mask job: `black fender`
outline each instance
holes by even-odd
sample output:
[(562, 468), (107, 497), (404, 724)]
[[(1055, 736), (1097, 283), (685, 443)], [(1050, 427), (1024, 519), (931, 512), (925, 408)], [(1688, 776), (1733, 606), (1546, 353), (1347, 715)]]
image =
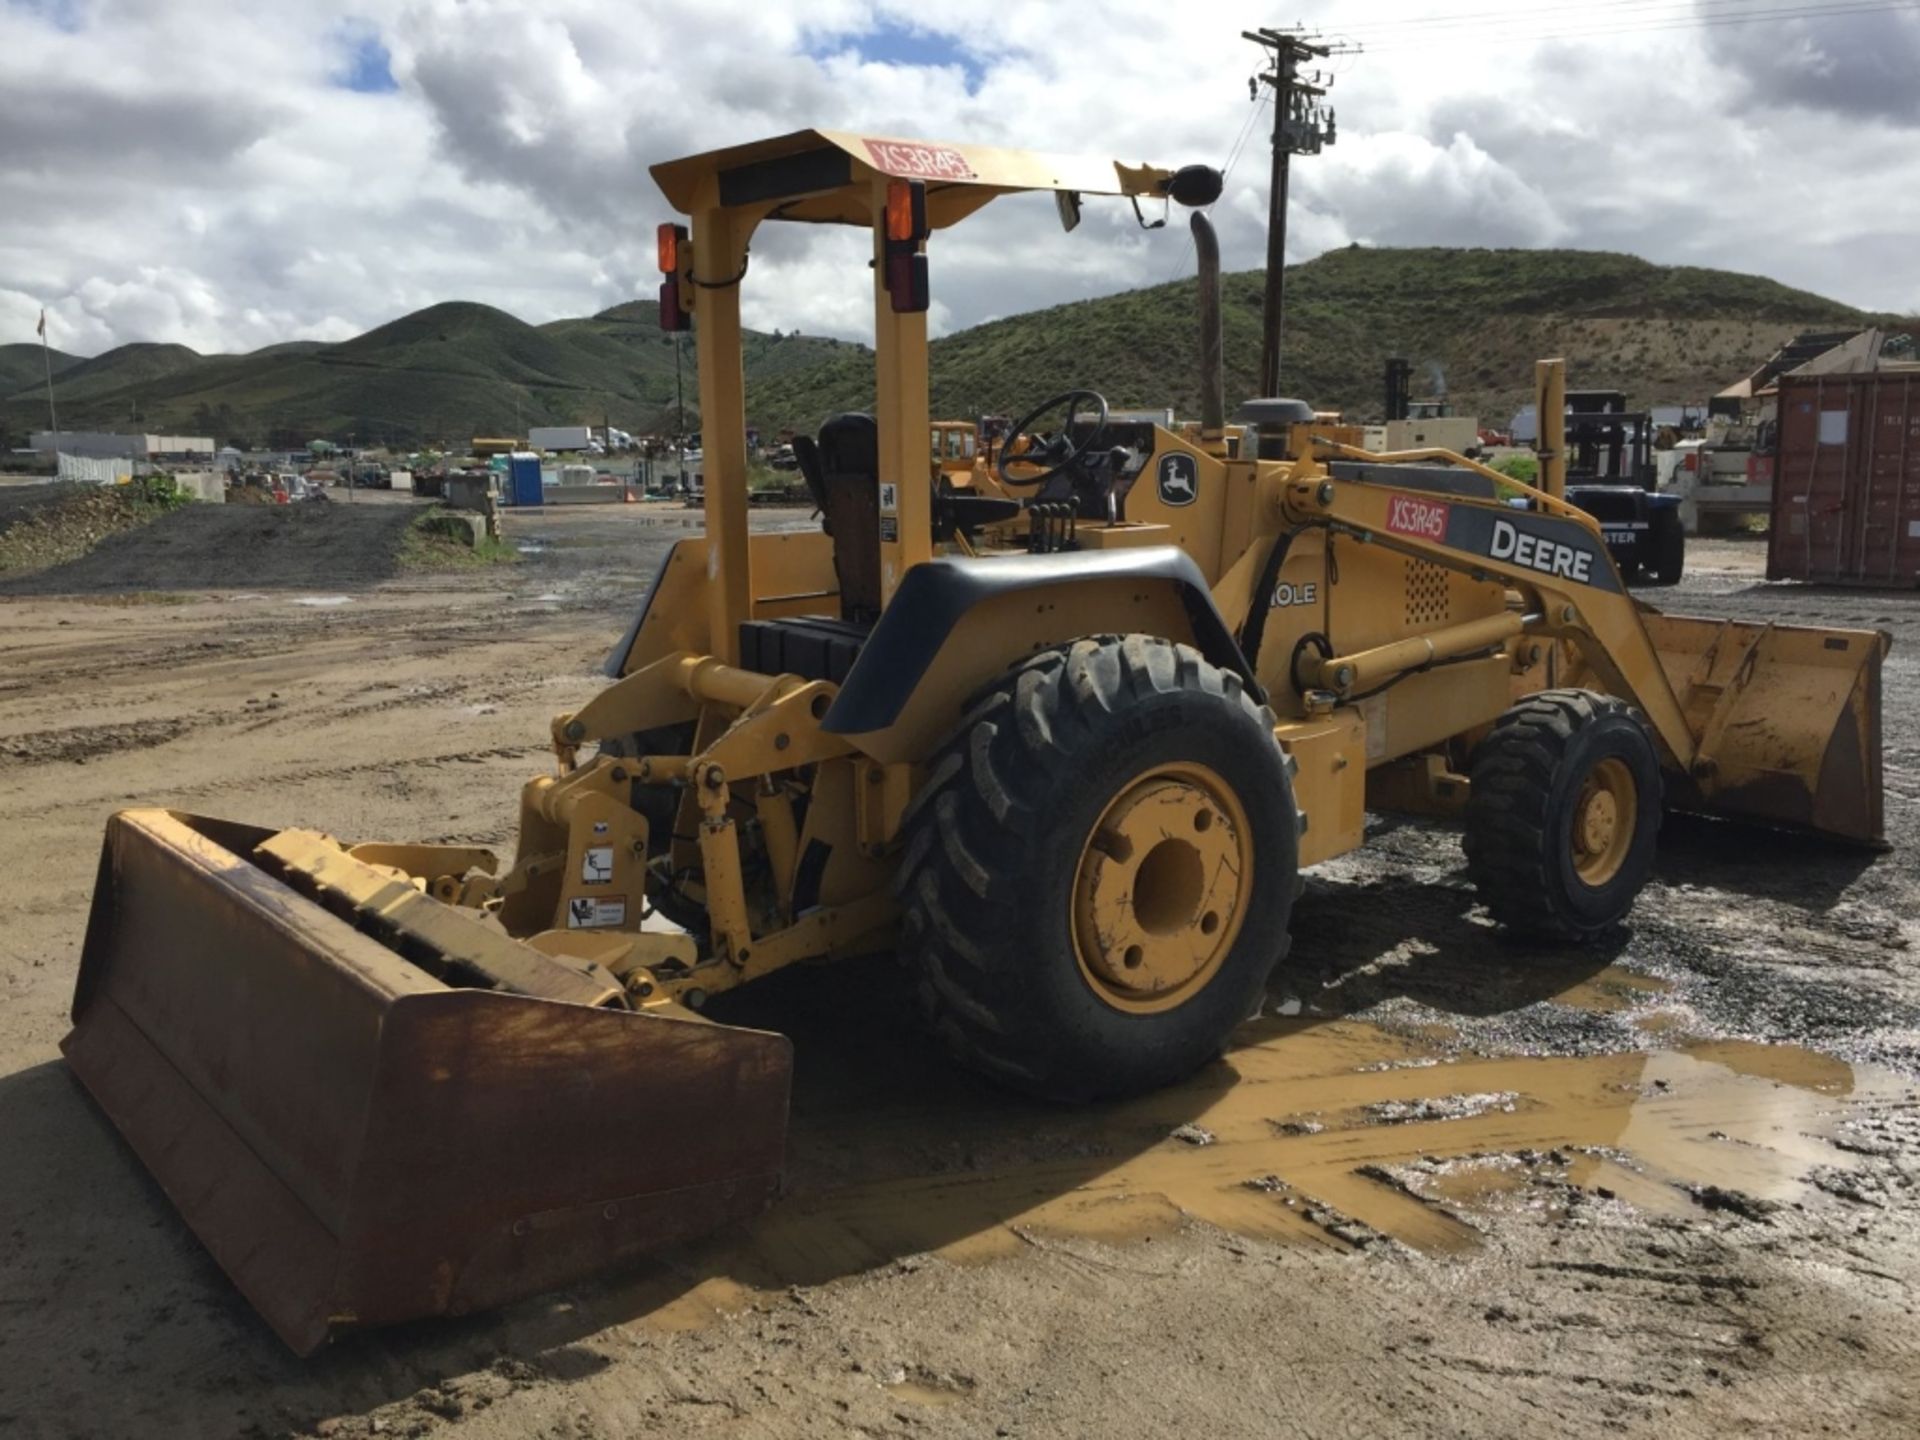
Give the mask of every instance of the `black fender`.
[(829, 733), (859, 735), (893, 726), (943, 645), (969, 611), (985, 601), (1009, 592), (1064, 587), (1095, 580), (1134, 579), (1173, 586), (1189, 619), (1198, 649), (1217, 667), (1235, 672), (1260, 704), (1265, 698), (1239, 645), (1216, 606), (1202, 573), (1188, 554), (1175, 546), (978, 558), (940, 558), (921, 563), (908, 572), (874, 628), (821, 725)]

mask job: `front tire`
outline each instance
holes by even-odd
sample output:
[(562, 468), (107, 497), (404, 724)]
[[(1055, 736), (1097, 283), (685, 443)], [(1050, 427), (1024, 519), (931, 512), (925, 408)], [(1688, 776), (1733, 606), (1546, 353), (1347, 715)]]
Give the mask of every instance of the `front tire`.
[(1075, 1102), (1142, 1093), (1178, 1080), (1218, 1055), (1232, 1030), (1255, 1011), (1272, 968), (1284, 953), (1297, 868), (1299, 821), (1291, 785), (1292, 763), (1272, 737), (1273, 715), (1249, 696), (1240, 681), (1183, 645), (1153, 636), (1087, 639), (1033, 656), (985, 693), (935, 757), (908, 821), (900, 878), (902, 954), (918, 973), (920, 1004), (933, 1029), (958, 1061), (998, 1082), (1042, 1098)]
[(1651, 872), (1663, 794), (1656, 752), (1644, 721), (1625, 701), (1583, 690), (1565, 689), (1540, 692), (1511, 707), (1473, 751), (1464, 841), (1469, 876), (1495, 920), (1519, 935), (1558, 941), (1584, 941), (1606, 931), (1624, 918)]

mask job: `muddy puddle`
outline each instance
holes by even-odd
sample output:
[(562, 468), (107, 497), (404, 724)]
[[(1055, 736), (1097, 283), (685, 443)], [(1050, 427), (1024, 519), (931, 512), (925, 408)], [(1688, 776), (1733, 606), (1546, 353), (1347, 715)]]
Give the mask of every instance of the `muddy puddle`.
[[(742, 1233), (686, 1251), (634, 1285), (631, 1310), (657, 1329), (697, 1328), (756, 1297), (935, 1256), (967, 1264), (1029, 1248), (1095, 1240), (1119, 1246), (1112, 1263), (1126, 1265), (1127, 1249), (1197, 1221), (1239, 1237), (1347, 1252), (1389, 1242), (1434, 1255), (1471, 1251), (1518, 1210), (1553, 1217), (1581, 1204), (1625, 1204), (1659, 1216), (1727, 1209), (1757, 1217), (1809, 1194), (1809, 1172), (1844, 1172), (1859, 1161), (1844, 1145), (1848, 1130), (1889, 1109), (1914, 1105), (1911, 1086), (1890, 1072), (1868, 1071), (1802, 1048), (1724, 1041), (1598, 1056), (1503, 1058), (1444, 1056), (1411, 1039), (1358, 1022), (1309, 1019), (1257, 1021), (1227, 1061), (1174, 1090), (1093, 1112), (1018, 1110), (976, 1092), (875, 1105), (797, 1106), (790, 1148), (802, 1177), (787, 1200)], [(807, 1160), (825, 1153), (827, 1173), (806, 1173)]]

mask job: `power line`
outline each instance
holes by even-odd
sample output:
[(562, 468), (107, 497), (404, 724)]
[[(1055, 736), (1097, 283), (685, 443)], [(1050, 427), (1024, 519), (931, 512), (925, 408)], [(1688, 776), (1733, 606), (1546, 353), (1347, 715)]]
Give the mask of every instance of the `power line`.
[(1255, 124), (1272, 100), (1270, 94), (1262, 92), (1257, 97), (1223, 166), (1223, 176), (1230, 176), (1233, 168), (1251, 135)]
[[(1474, 27), (1486, 24), (1530, 23), (1545, 17), (1573, 14), (1583, 19), (1599, 19), (1591, 0), (1577, 2), (1460, 12), (1441, 12), (1391, 21), (1363, 21), (1353, 29), (1354, 33), (1385, 35), (1411, 29)], [(1606, 18), (1625, 13), (1652, 11), (1669, 13), (1652, 18), (1713, 18), (1712, 12), (1731, 14), (1752, 6), (1778, 5), (1782, 0), (1617, 0), (1604, 8)], [(1828, 8), (1817, 0), (1785, 0), (1794, 9)], [(1859, 4), (1861, 0), (1836, 0), (1840, 5)]]
[[(1222, 167), (1223, 190), (1257, 122), (1271, 102), (1271, 93), (1261, 92), (1256, 97)], [(1179, 278), (1194, 252), (1194, 240), (1189, 232), (1180, 256), (1168, 273), (1164, 283), (1170, 283)], [(1201, 212), (1210, 215), (1213, 206), (1209, 205)], [(1257, 87), (1257, 81), (1249, 81), (1250, 87)]]
[(1920, 0), (1856, 0), (1852, 3), (1828, 6), (1795, 6), (1767, 11), (1671, 19), (1655, 18), (1635, 23), (1603, 23), (1573, 28), (1461, 28), (1447, 33), (1397, 37), (1381, 38), (1367, 42), (1371, 51), (1386, 51), (1428, 47), (1452, 39), (1470, 39), (1477, 43), (1502, 45), (1697, 30), (1713, 30), (1743, 25), (1878, 14), (1911, 14), (1920, 11)]

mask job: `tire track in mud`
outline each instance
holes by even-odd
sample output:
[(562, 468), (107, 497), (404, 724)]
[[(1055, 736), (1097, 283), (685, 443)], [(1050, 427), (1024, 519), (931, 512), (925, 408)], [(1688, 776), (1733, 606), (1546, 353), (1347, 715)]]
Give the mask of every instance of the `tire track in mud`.
[(77, 684), (96, 681), (116, 690), (129, 675), (158, 670), (177, 673), (192, 663), (248, 663), (261, 659), (298, 653), (307, 648), (303, 639), (289, 638), (275, 641), (207, 640), (148, 650), (127, 646), (126, 641), (101, 640), (88, 648), (93, 653), (83, 653), (60, 663), (41, 667), (13, 665), (0, 681), (0, 697), (42, 695), (50, 690), (69, 691)]
[(551, 754), (551, 747), (544, 745), (484, 747), (436, 753), (420, 756), (387, 756), (346, 764), (322, 766), (307, 766), (277, 770), (266, 776), (231, 777), (187, 786), (170, 793), (186, 795), (197, 795), (259, 788), (263, 785), (286, 786), (347, 779), (365, 774), (396, 769), (440, 769), (463, 765), (477, 765), (498, 759), (524, 759), (530, 756)]
[[(1487, 1306), (1485, 1343), (1470, 1349), (1444, 1344), (1421, 1356), (1436, 1386), (1462, 1388), (1483, 1404), (1505, 1410), (1519, 1393), (1527, 1403), (1564, 1416), (1568, 1397), (1579, 1396), (1588, 1423), (1601, 1430), (1664, 1422), (1702, 1396), (1749, 1386), (1765, 1369), (1784, 1358), (1760, 1338), (1784, 1332), (1778, 1315), (1793, 1308), (1792, 1297), (1772, 1293), (1781, 1287), (1754, 1278), (1739, 1252), (1745, 1234), (1719, 1236), (1676, 1224), (1623, 1254), (1617, 1246), (1598, 1251), (1604, 1258), (1551, 1258), (1526, 1262), (1526, 1280), (1511, 1284), (1512, 1299)], [(1621, 1359), (1630, 1354), (1638, 1362), (1623, 1369)], [(1744, 1232), (1762, 1228), (1743, 1223), (1734, 1229)]]
[(152, 749), (175, 739), (191, 727), (190, 720), (179, 718), (142, 720), (100, 725), (86, 725), (28, 732), (0, 738), (0, 771), (10, 766), (65, 762), (78, 763), (128, 751)]
[[(246, 627), (260, 612), (224, 617), (234, 627), (220, 637), (169, 641), (165, 634), (119, 633), (51, 647), (42, 655), (14, 653), (0, 676), (0, 698), (67, 690), (78, 683), (99, 680), (117, 689), (129, 674), (158, 670), (177, 673), (190, 666), (238, 666), (281, 657), (324, 660), (330, 648), (346, 648), (371, 643), (392, 645), (379, 659), (431, 647), (451, 647), (501, 641), (501, 619), (493, 614), (445, 618), (422, 628), (417, 614), (400, 607), (370, 608), (346, 615), (331, 614), (321, 618), (273, 616), (274, 626)], [(558, 613), (529, 610), (520, 605), (521, 597), (508, 596), (505, 602), (517, 607), (510, 643), (541, 645), (549, 631), (565, 632), (570, 643), (599, 655), (617, 639), (618, 622), (609, 617), (605, 645), (582, 644), (577, 628)], [(450, 601), (470, 602), (471, 595), (449, 596)], [(201, 629), (206, 622), (195, 617), (187, 622)], [(145, 639), (160, 642), (150, 648), (139, 643)]]
[[(419, 756), (387, 756), (336, 765), (294, 767), (256, 774), (234, 775), (180, 785), (153, 787), (150, 793), (102, 795), (72, 794), (68, 808), (81, 810), (115, 804), (173, 805), (204, 796), (346, 780), (370, 774), (411, 769), (445, 769), (463, 765), (481, 765), (496, 759), (524, 760), (553, 753), (547, 745), (481, 747)], [(39, 816), (45, 814), (45, 806), (37, 802), (23, 808), (0, 807), (0, 820)]]

